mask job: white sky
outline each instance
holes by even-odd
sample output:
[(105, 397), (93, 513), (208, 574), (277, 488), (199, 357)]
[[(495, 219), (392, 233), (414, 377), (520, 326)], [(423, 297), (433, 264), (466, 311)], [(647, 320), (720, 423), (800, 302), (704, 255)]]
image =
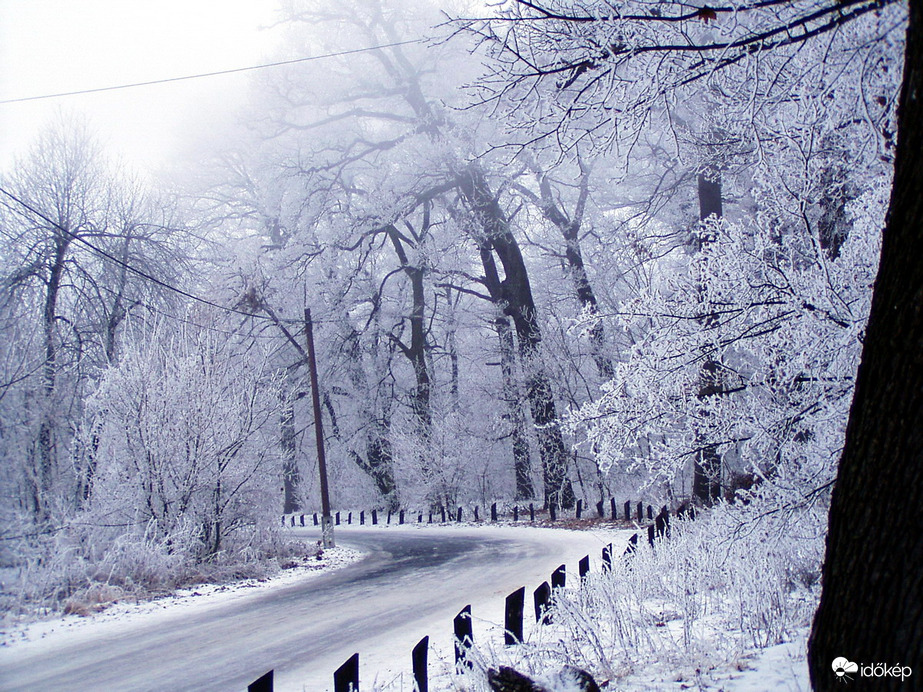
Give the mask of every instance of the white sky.
[[(45, 0), (0, 0), (0, 100), (137, 82), (240, 67), (271, 61), (281, 30), (264, 29), (274, 21), (276, 3), (269, 0)], [(83, 114), (106, 147), (139, 169), (152, 169), (171, 159), (191, 141), (218, 130), (240, 102), (253, 72), (108, 92), (22, 103), (0, 104), (0, 170), (8, 169), (15, 156), (24, 152), (38, 131), (59, 112)]]

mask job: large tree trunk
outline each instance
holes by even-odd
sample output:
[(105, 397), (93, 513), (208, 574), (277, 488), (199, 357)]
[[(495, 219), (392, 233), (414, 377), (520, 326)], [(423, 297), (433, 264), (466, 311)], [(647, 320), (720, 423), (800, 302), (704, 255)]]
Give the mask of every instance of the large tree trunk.
[(302, 510), (298, 494), (301, 480), (300, 472), (297, 461), (297, 433), (295, 423), (294, 401), (286, 401), (282, 409), (280, 424), (280, 446), (282, 454), (282, 472), (284, 501), (283, 508), (283, 514), (289, 514)]
[[(482, 171), (476, 164), (471, 164), (462, 171), (459, 177), (459, 188), (467, 204), (480, 224), (483, 234), (480, 253), (485, 273), (486, 285), (493, 301), (512, 319), (517, 337), (519, 354), (526, 381), (526, 392), (537, 434), (543, 470), (545, 504), (571, 508), (576, 500), (567, 473), (568, 455), (561, 434), (551, 385), (540, 359), (541, 334), (527, 270), (518, 245), (511, 231), (508, 220), (498, 201), (491, 191)], [(505, 275), (501, 282), (494, 259), (494, 253), (500, 260)]]
[(45, 354), (43, 365), (43, 403), (36, 443), (38, 458), (35, 484), (32, 489), (33, 508), (36, 519), (43, 521), (49, 518), (49, 499), (56, 464), (55, 455), (54, 424), (55, 394), (58, 365), (57, 360), (56, 327), (58, 298), (65, 267), (66, 256), (71, 240), (62, 233), (55, 232), (54, 251), (47, 281), (43, 313), (43, 331)]
[(914, 677), (904, 683), (893, 677), (864, 678), (856, 672), (850, 689), (912, 689), (923, 670), (923, 514), (923, 423), (923, 218), (923, 106), (923, 0), (911, 0), (903, 85), (900, 103), (894, 185), (870, 314), (843, 451), (832, 496), (821, 602), (815, 617), (809, 647), (809, 669), (815, 690), (839, 689), (831, 661), (839, 656), (860, 664), (882, 663), (912, 667)]
[[(390, 438), (391, 410), (389, 405), (391, 394), (386, 392), (368, 390), (362, 363), (362, 352), (360, 334), (354, 330), (347, 339), (349, 359), (348, 371), (356, 393), (360, 400), (360, 412), (366, 428), (364, 456), (354, 450), (349, 451), (350, 456), (360, 469), (369, 475), (388, 507), (396, 506), (396, 484), (393, 471), (393, 456)], [(386, 405), (376, 412), (374, 402), (381, 399)], [(385, 386), (382, 378), (376, 387), (381, 388)]]
[(516, 486), (516, 500), (527, 500), (535, 498), (531, 474), (531, 465), (525, 417), (515, 370), (515, 360), (514, 339), (508, 318), (504, 315), (498, 315), (495, 321), (495, 326), (500, 344), (500, 364), (503, 381), (503, 395), (508, 407)]
[(406, 344), (392, 334), (392, 338), (409, 361), (414, 371), (416, 385), (411, 400), (411, 407), (419, 426), (420, 442), (423, 449), (423, 471), (426, 476), (430, 470), (426, 461), (432, 435), (431, 392), (431, 381), (427, 359), (427, 347), (425, 316), (425, 297), (424, 270), (422, 266), (415, 266), (410, 263), (403, 242), (403, 237), (394, 226), (388, 226), (387, 232), (400, 262), (401, 268), (411, 283), (410, 343)]
[[(708, 506), (714, 503), (720, 496), (720, 487), (722, 459), (716, 446), (709, 443), (706, 436), (700, 433), (696, 435), (698, 448), (694, 458), (693, 481), (693, 497), (702, 504)], [(710, 217), (721, 218), (723, 212), (721, 179), (719, 171), (710, 167), (704, 172), (699, 174), (697, 179), (700, 214), (700, 220), (704, 221)], [(723, 390), (720, 362), (709, 356), (700, 369), (697, 399), (703, 400), (720, 394)], [(707, 329), (715, 326), (713, 318), (707, 317), (702, 325)], [(704, 237), (699, 242), (702, 247), (709, 241)], [(701, 285), (700, 290), (704, 295), (705, 287)]]
[(457, 298), (453, 297), (453, 292), (451, 288), (445, 287), (445, 295), (447, 316), (446, 321), (446, 348), (448, 352), (450, 363), (450, 393), (453, 409), (458, 410), (460, 397), (459, 386), (460, 375), (457, 337), (458, 326), (457, 319)]
[(836, 259), (839, 255), (841, 246), (847, 238), (849, 223), (846, 207), (850, 199), (844, 186), (845, 172), (842, 165), (832, 165), (824, 171), (821, 183), (822, 191), (821, 198), (819, 203), (822, 211), (817, 223), (819, 244), (830, 259)]
[[(549, 179), (544, 173), (537, 173), (539, 179), (541, 208), (544, 216), (559, 229), (565, 242), (565, 259), (573, 282), (576, 295), (583, 309), (589, 314), (595, 316), (599, 314), (598, 301), (586, 270), (579, 239), (580, 230), (589, 190), (589, 171), (583, 170), (580, 180), (580, 192), (576, 206), (571, 217), (567, 216), (556, 203)], [(614, 368), (606, 350), (605, 330), (601, 319), (598, 319), (589, 331), (591, 353), (601, 379), (608, 381), (614, 377)]]

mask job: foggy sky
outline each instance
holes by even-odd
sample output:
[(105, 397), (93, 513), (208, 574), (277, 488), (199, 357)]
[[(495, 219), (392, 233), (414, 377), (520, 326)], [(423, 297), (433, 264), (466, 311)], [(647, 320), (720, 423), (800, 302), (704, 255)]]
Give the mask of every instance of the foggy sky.
[[(242, 67), (273, 59), (280, 31), (266, 28), (274, 21), (275, 3), (246, 0), (162, 0), (156, 3), (126, 2), (122, 0), (0, 0), (0, 100), (55, 93)], [(123, 156), (129, 164), (142, 170), (157, 168), (189, 145), (190, 141), (220, 128), (241, 101), (254, 72), (182, 82), (23, 103), (0, 104), (0, 170), (8, 170), (15, 156), (23, 153), (40, 129), (59, 113), (85, 117), (108, 150)]]

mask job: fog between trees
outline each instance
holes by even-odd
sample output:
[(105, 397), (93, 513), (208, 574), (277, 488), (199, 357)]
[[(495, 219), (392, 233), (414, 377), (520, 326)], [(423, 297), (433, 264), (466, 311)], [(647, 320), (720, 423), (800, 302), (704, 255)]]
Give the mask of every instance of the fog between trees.
[(302, 318), (305, 306), (315, 315), (324, 422), (334, 507), (430, 507), (522, 501), (567, 508), (578, 498), (641, 497), (672, 506), (745, 498), (769, 513), (809, 510), (820, 528), (843, 445), (891, 190), (906, 8), (895, 2), (801, 0), (695, 8), (668, 3), (506, 2), (490, 8), (353, 0), (333, 6), (288, 1), (280, 10), (289, 52), (297, 56), (377, 48), (261, 72), (237, 134), (183, 175), (184, 183), (155, 189), (114, 168), (80, 123), (56, 123), (2, 179), (0, 274), (0, 405), (5, 565), (44, 575), (23, 599), (58, 603), (108, 570), (125, 586), (184, 580), (191, 572), (262, 559), (283, 549), (275, 530), (280, 511), (313, 511), (319, 505)]

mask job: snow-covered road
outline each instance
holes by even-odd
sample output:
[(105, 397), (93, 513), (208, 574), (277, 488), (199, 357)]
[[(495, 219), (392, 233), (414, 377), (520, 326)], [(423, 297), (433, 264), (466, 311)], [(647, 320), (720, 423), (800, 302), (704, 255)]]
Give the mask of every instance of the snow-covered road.
[[(502, 620), (505, 595), (524, 585), (528, 594), (562, 562), (574, 576), (579, 558), (590, 553), (594, 571), (598, 567), (601, 547), (612, 540), (613, 533), (524, 527), (407, 527), (338, 527), (337, 542), (369, 553), (362, 561), (322, 576), (257, 592), (227, 602), (183, 609), (155, 618), (134, 618), (115, 627), (83, 627), (76, 631), (59, 630), (38, 641), (22, 642), (0, 649), (0, 690), (241, 690), (267, 670), (275, 669), (276, 689), (318, 692), (332, 688), (332, 672), (354, 652), (360, 653), (360, 677), (364, 689), (371, 689), (375, 678), (382, 682), (402, 676), (409, 691), (410, 650), (422, 636), (429, 635), (436, 648), (431, 657), (433, 667), (440, 665), (438, 652), (450, 651), (452, 618), (466, 604), (472, 603), (476, 637), (485, 636)], [(296, 529), (293, 534), (316, 539), (315, 531)]]

